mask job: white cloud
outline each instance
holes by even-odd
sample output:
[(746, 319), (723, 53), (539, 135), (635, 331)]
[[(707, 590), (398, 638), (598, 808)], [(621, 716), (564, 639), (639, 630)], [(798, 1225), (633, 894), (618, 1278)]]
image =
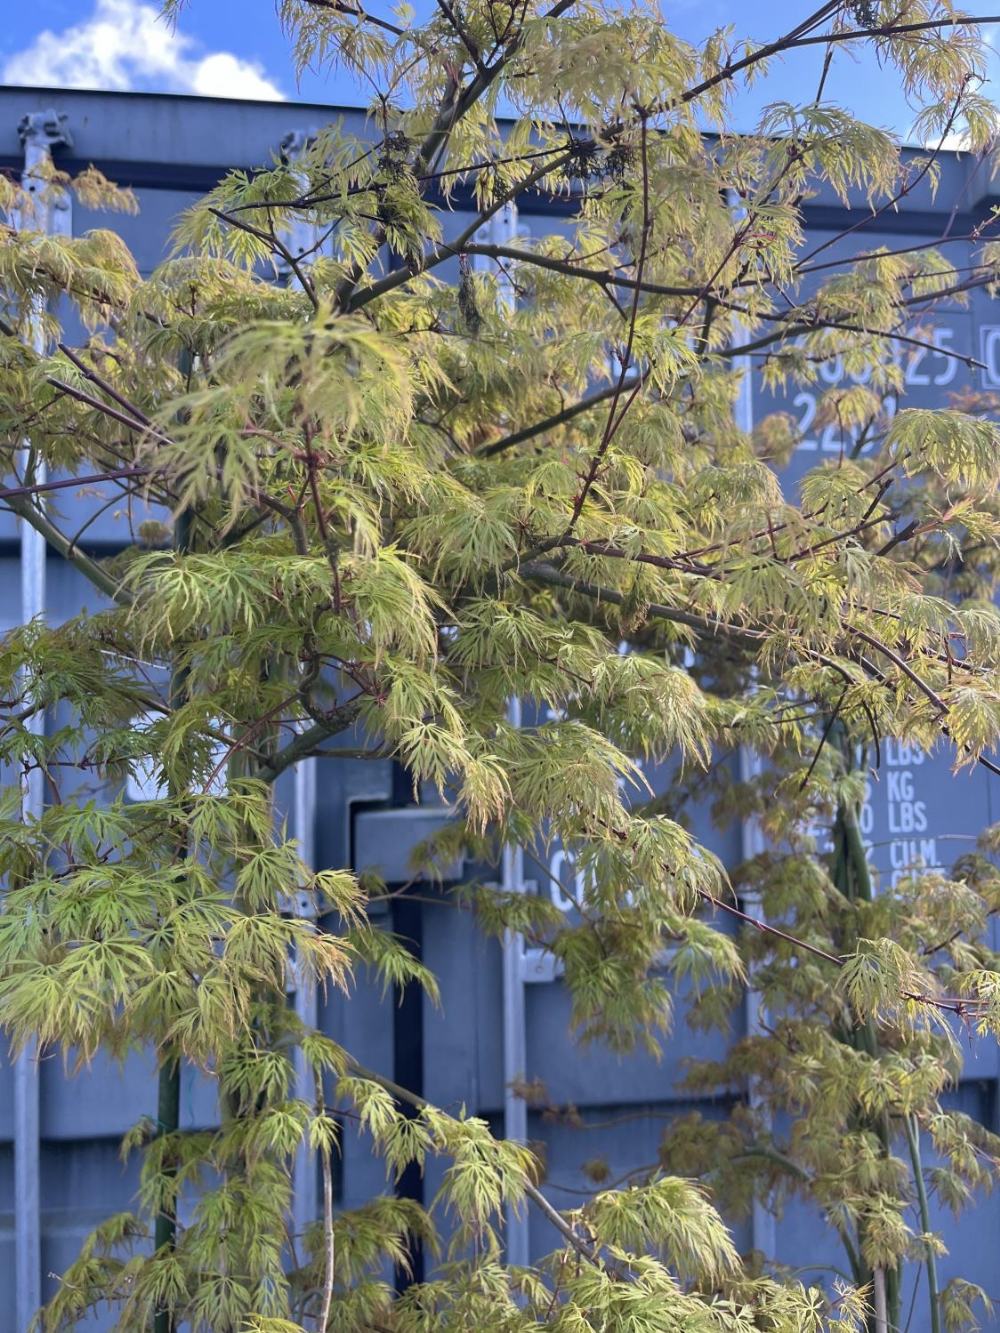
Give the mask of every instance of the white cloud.
[(203, 54), (195, 40), (164, 23), (155, 7), (137, 0), (96, 0), (92, 16), (59, 32), (43, 30), (27, 48), (9, 57), (2, 67), (2, 83), (107, 90), (144, 90), (263, 100), (284, 100), (284, 94), (267, 76), (262, 66), (225, 51)]

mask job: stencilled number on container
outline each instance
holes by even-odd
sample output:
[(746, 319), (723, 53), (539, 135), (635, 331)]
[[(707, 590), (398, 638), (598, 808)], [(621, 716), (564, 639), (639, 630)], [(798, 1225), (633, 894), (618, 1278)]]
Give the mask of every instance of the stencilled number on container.
[[(845, 370), (842, 357), (837, 356), (819, 365), (817, 373), (821, 384), (814, 389), (802, 389), (793, 400), (797, 421), (797, 429), (801, 439), (797, 447), (799, 451), (832, 454), (853, 453), (860, 437), (860, 428), (856, 426), (843, 426), (835, 421), (825, 423), (817, 432), (813, 430), (818, 412), (819, 401), (825, 389), (848, 385), (866, 385), (871, 379), (871, 368), (849, 374)], [(896, 409), (895, 396), (890, 394), (884, 400), (885, 413), (891, 417)]]
[[(797, 421), (797, 433), (802, 437), (796, 447), (798, 451), (853, 455), (860, 436), (860, 428), (856, 426), (843, 426), (836, 422), (828, 422), (816, 433), (811, 432), (818, 411), (817, 396), (815, 392), (803, 390), (793, 400)], [(897, 404), (895, 395), (887, 395), (884, 401), (884, 410), (889, 418), (895, 414)], [(866, 441), (859, 452), (864, 453), (871, 445), (872, 441)]]
[[(819, 401), (827, 387), (867, 384), (871, 377), (871, 369), (847, 375), (842, 358), (837, 356), (821, 364), (817, 372), (820, 383), (813, 388), (802, 388), (792, 401), (800, 441), (797, 447), (798, 451), (831, 454), (854, 454), (861, 433), (857, 426), (844, 427), (836, 422), (829, 422), (814, 430), (819, 408)], [(893, 340), (893, 359), (903, 370), (904, 391), (925, 388), (945, 389), (956, 380), (960, 358), (955, 346), (956, 330), (949, 326), (936, 326), (924, 339), (932, 345), (915, 347)], [(893, 416), (898, 408), (897, 396), (888, 393), (883, 401), (887, 417)], [(859, 452), (864, 453), (870, 446), (867, 440)]]
[(929, 340), (934, 345), (930, 347), (907, 348), (903, 358), (904, 370), (904, 383), (906, 387), (945, 387), (951, 384), (957, 376), (959, 360), (954, 348), (955, 328), (938, 326), (933, 329)]
[[(564, 912), (569, 912), (577, 908), (578, 904), (583, 900), (586, 886), (585, 873), (582, 869), (578, 869), (572, 854), (561, 847), (557, 847), (550, 857), (549, 870), (551, 898), (555, 906)], [(575, 898), (567, 895), (574, 894)]]

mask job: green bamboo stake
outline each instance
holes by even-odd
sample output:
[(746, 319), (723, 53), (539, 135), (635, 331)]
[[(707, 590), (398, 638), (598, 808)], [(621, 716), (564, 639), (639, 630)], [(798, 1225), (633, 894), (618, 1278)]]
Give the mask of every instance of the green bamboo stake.
[[(834, 827), (835, 853), (832, 875), (837, 886), (851, 900), (872, 901), (874, 891), (870, 870), (855, 810), (842, 803), (838, 808)], [(884, 1314), (889, 1326), (897, 1329), (900, 1324), (902, 1292), (902, 1273), (901, 1264), (872, 1273), (873, 1281), (880, 1278), (881, 1286), (880, 1296), (886, 1308)], [(878, 1038), (874, 1023), (869, 1018), (862, 1028), (854, 1034), (852, 1043), (875, 1059), (879, 1051)], [(888, 1115), (871, 1126), (878, 1136), (885, 1156), (890, 1156), (892, 1137)], [(850, 758), (841, 736), (846, 763), (850, 765)], [(941, 1333), (937, 1328), (931, 1333)]]

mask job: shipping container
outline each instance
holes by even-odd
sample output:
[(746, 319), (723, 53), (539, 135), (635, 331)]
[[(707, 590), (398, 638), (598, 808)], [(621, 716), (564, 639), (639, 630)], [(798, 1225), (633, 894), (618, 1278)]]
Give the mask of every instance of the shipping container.
[[(550, 957), (534, 950), (513, 955), (479, 933), (470, 914), (456, 910), (440, 887), (424, 885), (385, 908), (394, 929), (411, 941), (441, 982), (440, 1008), (414, 990), (386, 997), (363, 975), (351, 1000), (331, 996), (319, 1003), (318, 1023), (365, 1063), (451, 1110), (462, 1108), (487, 1118), (499, 1132), (522, 1119), (522, 1133), (543, 1148), (549, 1194), (557, 1206), (571, 1207), (590, 1189), (584, 1163), (602, 1156), (613, 1179), (655, 1159), (664, 1120), (693, 1111), (723, 1117), (745, 1088), (710, 1101), (679, 1088), (687, 1060), (722, 1055), (725, 1038), (688, 1031), (680, 1015), (661, 1059), (578, 1046), (569, 1029), (569, 1000)], [(163, 258), (176, 216), (232, 167), (252, 169), (332, 117), (362, 127), (363, 115), (351, 108), (8, 87), (0, 90), (0, 169), (17, 175), (24, 159), (17, 129), (24, 115), (60, 112), (72, 143), (55, 150), (56, 164), (72, 172), (93, 163), (119, 184), (134, 186), (141, 206), (137, 217), (97, 216), (74, 204), (72, 232), (111, 225), (125, 238), (146, 274)], [(153, 1059), (136, 1056), (120, 1068), (102, 1059), (75, 1075), (53, 1054), (37, 1066), (40, 1113), (36, 1128), (16, 1092), (11, 1061), (0, 1063), (0, 1331), (14, 1329), (16, 1233), (31, 1222), (32, 1199), (15, 1198), (14, 1155), (18, 1135), (38, 1135), (43, 1290), (49, 1292), (94, 1222), (131, 1203), (137, 1169), (118, 1160), (118, 1137), (141, 1116), (153, 1113), (156, 1093)], [(919, 867), (946, 867), (1000, 816), (1000, 787), (982, 768), (954, 777), (949, 756), (886, 741), (879, 770), (871, 776), (861, 827), (881, 884)], [(289, 780), (278, 795), (292, 815), (308, 821), (317, 865), (376, 870), (392, 886), (410, 880), (410, 851), (450, 817), (441, 804), (416, 802), (390, 761), (329, 760), (313, 793)], [(973, 159), (948, 152), (936, 193), (927, 179), (891, 210), (874, 216), (860, 197), (851, 208), (821, 193), (805, 205), (806, 246), (815, 254), (816, 280), (840, 259), (879, 246), (893, 249), (948, 233), (948, 255), (966, 263), (975, 229), (999, 201), (988, 177)], [(1000, 390), (1000, 303), (978, 290), (967, 305), (949, 304), (921, 326), (921, 346), (898, 344), (907, 405), (941, 406), (962, 389)], [(836, 1239), (816, 1216), (796, 1204), (776, 1218), (762, 1208), (735, 1223), (739, 1246), (759, 1248), (819, 1279), (838, 1260)], [(748, 412), (756, 422), (771, 412), (791, 412), (804, 438), (781, 480), (790, 494), (808, 467), (846, 455), (853, 442), (832, 426), (814, 429), (818, 393), (801, 389), (783, 396), (761, 390), (760, 363), (751, 361)], [(994, 1276), (1000, 1241), (1000, 1200), (984, 1197), (959, 1220), (934, 1214), (950, 1250), (940, 1262), (943, 1281), (958, 1273), (1000, 1295)], [(955, 1105), (997, 1130), (997, 1044), (980, 1040), (968, 1044), (965, 1079), (952, 1095)], [(336, 1186), (341, 1206), (354, 1206), (387, 1187), (383, 1166), (349, 1129)], [(81, 576), (50, 553), (46, 615), (55, 623), (100, 602)], [(12, 515), (0, 513), (0, 625), (16, 624), (20, 613), (18, 531)], [(569, 909), (557, 886), (575, 874), (571, 856), (557, 846), (516, 867), (529, 887)], [(707, 807), (690, 810), (694, 834), (732, 867), (748, 852), (752, 829), (714, 827)], [(112, 505), (86, 528), (84, 547), (107, 553), (124, 544), (136, 515)], [(512, 224), (531, 234), (565, 227), (572, 202), (526, 198)], [(182, 1124), (193, 1128), (214, 1123), (212, 1089), (191, 1070), (183, 1071)], [(72, 527), (82, 525), (107, 498), (68, 488), (57, 502)], [(556, 1234), (534, 1214), (516, 1241), (532, 1257), (552, 1246)], [(299, 1173), (300, 1218), (313, 1215), (318, 1188), (309, 1164)], [(431, 1168), (424, 1180), (408, 1172), (398, 1188), (429, 1200), (440, 1182)], [(544, 1085), (548, 1108), (511, 1097), (511, 1081)], [(835, 360), (821, 367), (818, 390), (849, 380)], [(751, 1002), (733, 1014), (732, 1037), (746, 1032), (754, 1010)], [(446, 224), (457, 231), (471, 218), (460, 196)], [(665, 765), (646, 774), (655, 791), (672, 780)], [(453, 877), (486, 869), (454, 866)], [(919, 1311), (911, 1333), (924, 1333)]]

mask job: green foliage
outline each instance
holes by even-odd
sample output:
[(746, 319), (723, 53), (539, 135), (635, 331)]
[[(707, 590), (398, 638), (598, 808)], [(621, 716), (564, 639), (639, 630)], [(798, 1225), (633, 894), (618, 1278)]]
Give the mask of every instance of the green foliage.
[[(998, 961), (982, 941), (1000, 899), (995, 836), (948, 872), (874, 888), (856, 821), (872, 739), (951, 745), (957, 765), (981, 761), (1000, 739), (998, 430), (974, 398), (945, 411), (891, 411), (904, 377), (893, 339), (926, 342), (910, 315), (998, 283), (994, 239), (961, 271), (936, 247), (883, 249), (812, 268), (802, 254), (804, 201), (823, 188), (882, 213), (939, 169), (936, 150), (920, 158), (820, 95), (802, 107), (771, 98), (752, 133), (732, 132), (733, 92), (829, 37), (831, 57), (867, 41), (910, 98), (920, 135), (992, 139), (996, 113), (977, 90), (985, 49), (975, 26), (932, 0), (834, 6), (763, 47), (720, 30), (699, 50), (676, 38), (656, 9), (560, 0), (552, 7), (442, 3), (424, 20), (313, 0), (282, 0), (278, 10), (300, 68), (348, 65), (377, 91), (363, 134), (331, 122), (294, 161), (231, 174), (177, 222), (174, 255), (145, 278), (113, 230), (48, 237), (22, 189), (0, 177), (0, 450), (16, 482), (5, 502), (95, 585), (95, 604), (63, 625), (25, 625), (0, 640), (0, 757), (8, 771), (0, 806), (0, 1023), (16, 1047), (33, 1040), (73, 1062), (154, 1050), (166, 1088), (181, 1062), (215, 1080), (219, 1125), (195, 1134), (144, 1119), (123, 1143), (143, 1159), (137, 1208), (96, 1228), (38, 1321), (47, 1333), (109, 1306), (120, 1329), (277, 1333), (306, 1330), (768, 1333), (875, 1328), (869, 1298), (880, 1275), (895, 1325), (906, 1267), (936, 1264), (925, 1190), (956, 1211), (995, 1179), (1000, 1141), (941, 1101), (962, 1067), (956, 1024), (1000, 1033)], [(497, 936), (512, 929), (554, 957), (581, 1039), (657, 1051), (682, 1001), (696, 1027), (728, 1029), (743, 983), (753, 981), (768, 1023), (688, 1072), (691, 1088), (748, 1092), (727, 1121), (679, 1117), (665, 1127), (657, 1159), (616, 1184), (593, 1162), (594, 1197), (562, 1215), (545, 1199), (543, 1162), (466, 1111), (449, 1115), (380, 1077), (288, 1009), (287, 982), (349, 994), (363, 968), (388, 991), (417, 984), (438, 1001), (436, 978), (368, 909), (394, 892), (370, 873), (308, 867), (276, 814), (274, 782), (315, 752), (330, 762), (393, 758), (418, 792), (436, 786), (454, 815), (414, 868), (428, 878), (463, 855), (486, 872), (435, 894)], [(819, 1209), (843, 1244), (851, 1282), (823, 1291), (735, 1249), (721, 1216), (797, 1196)], [(747, 372), (778, 389), (814, 386), (837, 356), (856, 384), (820, 391), (815, 423), (841, 432), (844, 458), (809, 471), (793, 500), (776, 474), (798, 439), (786, 415), (744, 431), (734, 411)], [(164, 506), (174, 524), (144, 524), (113, 560), (88, 557), (36, 480), (40, 462)], [(426, 1210), (388, 1193), (353, 1211), (332, 1209), (332, 1170), (349, 1123), (385, 1163), (388, 1190), (407, 1169), (434, 1169), (441, 1189)], [(728, 874), (686, 828), (693, 803), (758, 822), (768, 849)], [(574, 873), (534, 897), (495, 890), (491, 868), (508, 842), (564, 850)], [(557, 234), (491, 246), (483, 224), (529, 190), (577, 203)], [(553, 1252), (526, 1271), (504, 1263), (503, 1217), (540, 1208), (560, 1238)], [(306, 1150), (324, 1172), (324, 1220), (291, 1235), (291, 1167)], [(90, 207), (135, 205), (91, 168), (73, 181), (53, 172), (41, 205), (70, 188)], [(947, 1330), (972, 1327), (982, 1294), (959, 1279), (930, 1299)], [(38, 817), (19, 819), (21, 783), (41, 773), (51, 797)], [(291, 221), (310, 222), (326, 242), (299, 258), (285, 244)], [(410, 1270), (417, 1245), (433, 1263), (425, 1281), (396, 1293), (388, 1272)], [(56, 343), (63, 296), (88, 330), (80, 347)], [(742, 745), (761, 756), (761, 775), (736, 783), (732, 758)], [(644, 763), (677, 765), (669, 791), (647, 790)], [(160, 782), (157, 799), (128, 801), (128, 777)], [(735, 936), (722, 920), (735, 911), (758, 923)], [(514, 696), (541, 721), (512, 726)], [(46, 352), (25, 336), (41, 312)]]

